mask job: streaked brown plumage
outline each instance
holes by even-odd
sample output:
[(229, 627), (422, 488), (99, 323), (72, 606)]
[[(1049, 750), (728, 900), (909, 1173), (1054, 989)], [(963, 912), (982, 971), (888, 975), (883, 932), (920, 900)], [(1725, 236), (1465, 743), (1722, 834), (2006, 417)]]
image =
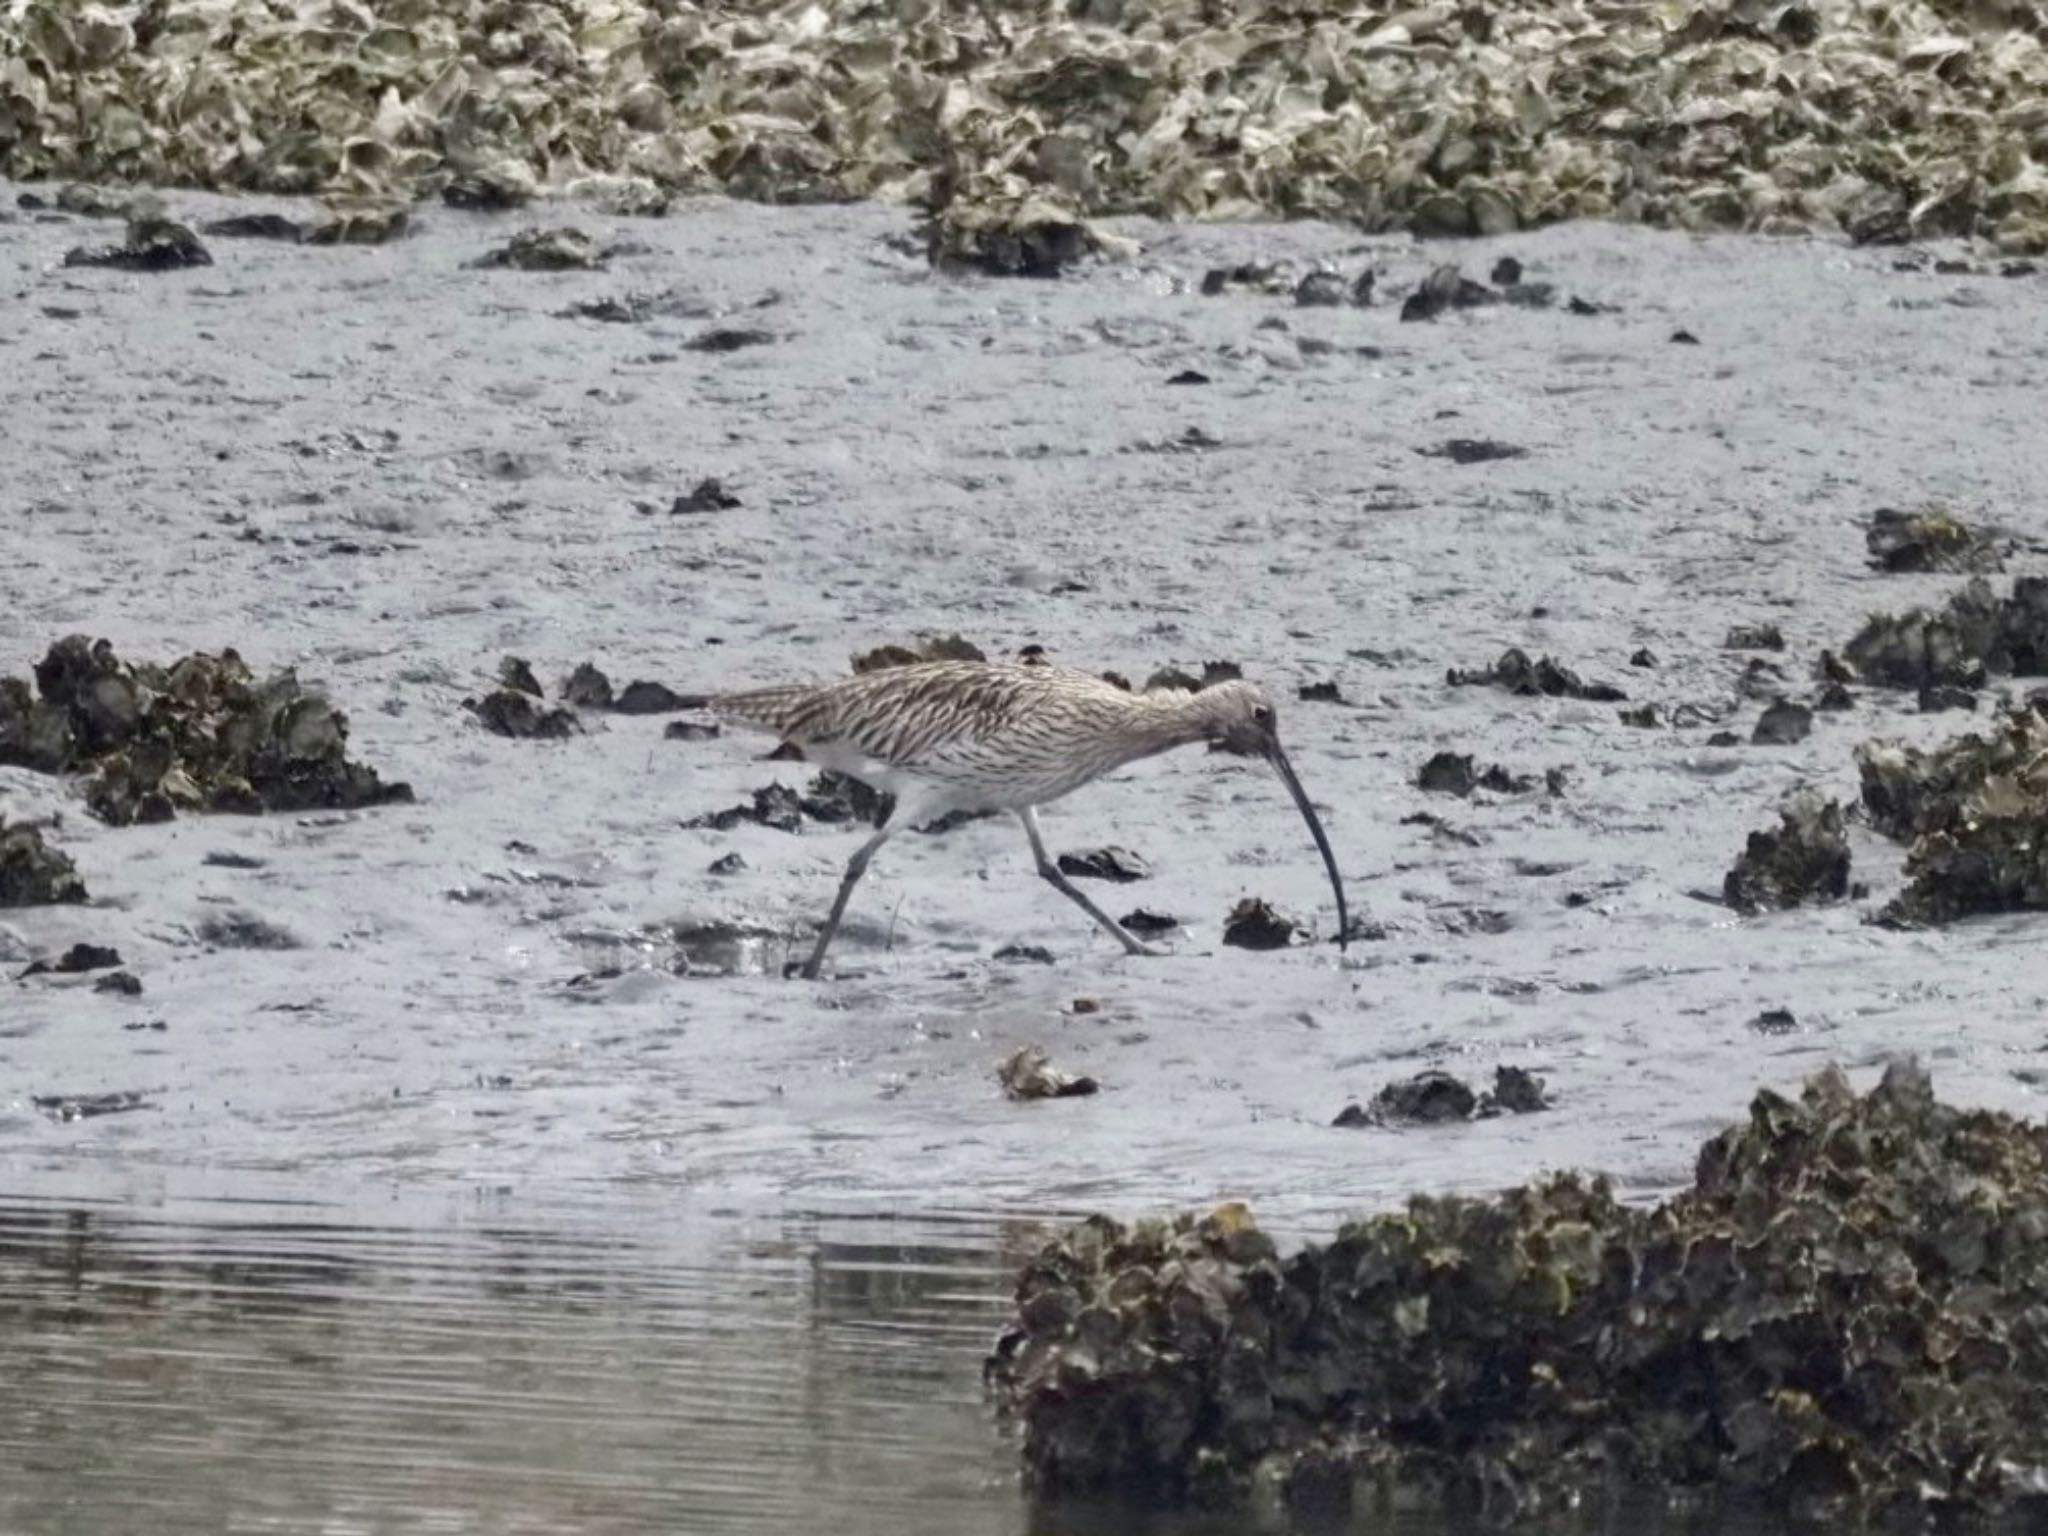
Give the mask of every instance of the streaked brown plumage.
[(1034, 810), (1127, 763), (1204, 739), (1272, 762), (1307, 820), (1331, 876), (1343, 943), (1347, 921), (1341, 879), (1325, 835), (1278, 742), (1273, 707), (1254, 685), (1233, 679), (1196, 692), (1130, 693), (1088, 674), (1038, 664), (940, 661), (890, 668), (824, 684), (788, 685), (712, 696), (696, 701), (727, 719), (779, 735), (801, 747), (808, 761), (847, 774), (897, 798), (896, 813), (853, 856), (804, 975), (815, 978), (854, 887), (875, 852), (895, 831), (955, 810), (1008, 810), (1022, 820), (1041, 875), (1079, 905), (1131, 953), (1152, 954), (1071, 884), (1047, 855)]

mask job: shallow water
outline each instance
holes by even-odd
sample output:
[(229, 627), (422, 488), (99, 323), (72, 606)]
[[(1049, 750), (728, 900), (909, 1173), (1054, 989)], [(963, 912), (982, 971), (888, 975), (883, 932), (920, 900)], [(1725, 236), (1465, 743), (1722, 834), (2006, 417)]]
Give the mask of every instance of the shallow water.
[[(152, 1208), (70, 1198), (0, 1201), (0, 1532), (99, 1533), (145, 1518), (157, 1536), (228, 1531), (579, 1533), (778, 1532), (1220, 1536), (1247, 1523), (1091, 1505), (1034, 1506), (1017, 1487), (1013, 1443), (983, 1404), (979, 1362), (1000, 1323), (1013, 1266), (1045, 1229), (1040, 1221), (989, 1216), (750, 1215), (703, 1206), (607, 1205), (538, 1214), (482, 1193), (460, 1209), (382, 1211), (243, 1201), (173, 1200)], [(1448, 1536), (1460, 1523), (1412, 1514), (1361, 1519), (1374, 1536)], [(1626, 1521), (1639, 1536), (1703, 1529), (1671, 1517)], [(1618, 1516), (1576, 1529), (1622, 1529)]]

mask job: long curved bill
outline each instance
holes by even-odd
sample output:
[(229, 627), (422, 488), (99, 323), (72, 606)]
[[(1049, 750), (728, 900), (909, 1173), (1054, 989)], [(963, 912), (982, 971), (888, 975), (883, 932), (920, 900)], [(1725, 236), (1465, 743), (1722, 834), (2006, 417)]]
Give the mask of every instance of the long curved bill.
[(1340, 950), (1348, 948), (1348, 915), (1342, 883), (1336, 859), (1324, 829), (1279, 743), (1275, 740), (1267, 745), (1266, 756), (1284, 783), (1307, 823), (1327, 869), (1334, 892), (1338, 917)]

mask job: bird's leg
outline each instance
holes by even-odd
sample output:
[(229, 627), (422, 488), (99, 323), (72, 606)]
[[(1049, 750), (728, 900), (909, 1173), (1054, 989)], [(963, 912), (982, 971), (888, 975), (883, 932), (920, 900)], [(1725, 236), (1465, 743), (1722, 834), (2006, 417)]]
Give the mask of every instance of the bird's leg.
[(850, 858), (838, 889), (837, 895), (822, 931), (810, 956), (803, 966), (800, 973), (804, 979), (813, 980), (818, 977), (824, 956), (837, 930), (854, 888), (866, 870), (875, 852), (906, 822), (892, 819), (862, 844)]
[(1080, 906), (1095, 922), (1119, 941), (1129, 954), (1161, 957), (1165, 952), (1141, 943), (1104, 912), (1071, 882), (1048, 855), (1037, 821), (1034, 807), (1026, 807), (1017, 812), (1027, 834), (1040, 876)]

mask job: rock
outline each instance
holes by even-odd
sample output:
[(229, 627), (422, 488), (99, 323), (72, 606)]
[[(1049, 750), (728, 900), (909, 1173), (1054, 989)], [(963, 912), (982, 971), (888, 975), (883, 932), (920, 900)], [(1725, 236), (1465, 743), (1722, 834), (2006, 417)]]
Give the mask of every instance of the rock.
[(119, 966), (122, 962), (118, 951), (113, 947), (80, 942), (74, 944), (54, 963), (39, 961), (32, 963), (20, 976), (25, 977), (46, 973), (63, 974), (76, 974)]
[(139, 979), (125, 970), (117, 970), (95, 980), (92, 990), (97, 993), (130, 997), (140, 996), (144, 989)]
[(779, 339), (774, 332), (760, 327), (714, 327), (701, 332), (682, 344), (685, 351), (719, 354), (732, 353), (749, 347), (773, 344)]
[(1235, 291), (1274, 295), (1288, 292), (1292, 284), (1291, 274), (1287, 268), (1277, 264), (1263, 263), (1241, 263), (1235, 266), (1211, 269), (1205, 272), (1199, 289), (1204, 296), (1221, 296)]
[(1482, 1118), (1504, 1112), (1517, 1114), (1541, 1112), (1552, 1108), (1544, 1080), (1523, 1068), (1511, 1065), (1496, 1066), (1494, 1086), (1481, 1099), (1475, 1113)]
[[(1895, 1062), (1865, 1095), (1829, 1066), (1794, 1099), (1759, 1090), (1745, 1119), (1701, 1147), (1690, 1186), (1652, 1208), (1618, 1200), (1609, 1179), (1557, 1173), (1487, 1198), (1419, 1195), (1284, 1256), (1241, 1205), (1127, 1224), (1097, 1215), (1062, 1232), (1019, 1266), (1013, 1316), (983, 1368), (1001, 1411), (1018, 1425), (1026, 1486), (1036, 1499), (1132, 1497), (1240, 1520), (1296, 1491), (1326, 1507), (1353, 1483), (1400, 1507), (1485, 1507), (1487, 1523), (1547, 1526), (1617, 1494), (1718, 1505), (1722, 1495), (1768, 1521), (1823, 1519), (1830, 1529), (1885, 1528), (1934, 1499), (1985, 1528), (2023, 1527), (2039, 1494), (2027, 1470), (2048, 1396), (2048, 1345), (2033, 1327), (2048, 1266), (2048, 1165), (2042, 1128), (2003, 1114), (1942, 1106), (1919, 1068)], [(1855, 1390), (1814, 1391), (1823, 1378)]]
[(692, 514), (736, 509), (742, 505), (741, 499), (727, 491), (720, 480), (708, 477), (699, 481), (688, 494), (676, 496), (670, 508), (671, 514)]
[(1588, 683), (1547, 655), (1533, 663), (1520, 648), (1509, 648), (1494, 665), (1482, 671), (1451, 669), (1447, 674), (1447, 683), (1452, 686), (1497, 686), (1519, 696), (1566, 696), (1602, 702), (1624, 701), (1628, 696), (1617, 687), (1599, 682)]
[(1769, 623), (1735, 626), (1730, 629), (1722, 644), (1725, 649), (1782, 651), (1786, 644), (1783, 634), (1777, 625)]
[(1878, 920), (1894, 927), (1936, 924), (1975, 914), (2048, 908), (2048, 718), (2032, 708), (2006, 710), (1987, 732), (1964, 734), (1932, 753), (1877, 740), (1856, 749), (1863, 810), (1876, 830), (1910, 845), (1904, 866), (1909, 885), (1880, 911)]
[(1797, 906), (1810, 901), (1839, 899), (1847, 894), (1850, 859), (1840, 803), (1810, 794), (1799, 795), (1782, 813), (1778, 829), (1750, 833), (1746, 849), (1724, 879), (1723, 893), (1728, 905), (1744, 913)]
[(591, 663), (585, 662), (578, 665), (562, 685), (562, 695), (567, 703), (578, 708), (609, 709), (612, 705), (614, 697), (612, 685), (605, 673)]
[(534, 175), (527, 166), (517, 161), (506, 161), (495, 165), (466, 172), (453, 177), (442, 189), (442, 201), (451, 208), (481, 211), (507, 211), (522, 207), (533, 198), (536, 188)]
[(1814, 710), (1803, 704), (1779, 698), (1764, 710), (1754, 729), (1751, 740), (1754, 744), (1777, 745), (1792, 745), (1805, 740), (1811, 731)]
[(543, 691), (529, 664), (523, 659), (508, 655), (501, 659), (498, 670), (498, 679), (502, 687), (530, 695), (537, 699), (543, 697)]
[(479, 700), (464, 701), (482, 726), (495, 734), (516, 739), (563, 739), (581, 733), (582, 726), (571, 711), (561, 708), (542, 710), (529, 693), (501, 687)]
[(588, 235), (574, 227), (564, 227), (528, 230), (515, 235), (505, 244), (468, 263), (471, 268), (502, 267), (525, 271), (554, 272), (576, 270), (602, 270), (605, 260)]
[(1074, 1074), (1051, 1065), (1043, 1048), (1033, 1043), (1019, 1048), (997, 1066), (997, 1077), (1006, 1095), (1014, 1101), (1093, 1095), (1100, 1086), (1093, 1077)]
[(1339, 273), (1327, 270), (1315, 270), (1304, 275), (1293, 291), (1294, 303), (1299, 307), (1336, 307), (1345, 305), (1351, 298), (1351, 289)]
[(1124, 883), (1150, 878), (1150, 867), (1142, 857), (1122, 847), (1107, 846), (1080, 853), (1063, 853), (1058, 856), (1057, 865), (1060, 871), (1071, 876), (1100, 879)]
[(1144, 936), (1154, 936), (1173, 931), (1181, 926), (1179, 919), (1170, 915), (1140, 908), (1126, 914), (1118, 920), (1120, 926), (1135, 935)]
[(1323, 681), (1300, 685), (1297, 690), (1297, 697), (1304, 702), (1344, 703), (1337, 683), (1333, 681)]
[(1047, 965), (1054, 964), (1056, 958), (1051, 951), (1042, 946), (1012, 943), (1003, 946), (994, 951), (992, 958), (1003, 962)]
[(657, 681), (635, 679), (619, 691), (611, 707), (618, 713), (636, 715), (672, 713), (694, 707), (691, 700)]
[(320, 695), (303, 688), (289, 669), (259, 683), (234, 651), (190, 654), (167, 667), (122, 662), (109, 643), (75, 635), (56, 642), (35, 669), (39, 703), (19, 679), (0, 679), (0, 760), (47, 771), (87, 773), (86, 806), (112, 826), (171, 819), (178, 809), (250, 813), (268, 810), (340, 809), (412, 801), (408, 785), (384, 783), (375, 772), (346, 758), (347, 718)]
[(1414, 450), (1422, 456), (1444, 458), (1461, 465), (1466, 465), (1527, 456), (1527, 450), (1518, 446), (1490, 439), (1476, 439), (1454, 438), (1432, 447)]
[(1526, 793), (1534, 788), (1537, 781), (1531, 776), (1514, 774), (1500, 765), (1491, 765), (1483, 770), (1476, 770), (1472, 756), (1444, 752), (1435, 753), (1417, 773), (1416, 785), (1424, 791), (1469, 797), (1477, 787), (1504, 794)]
[(914, 648), (886, 644), (852, 658), (851, 666), (854, 673), (861, 674), (889, 667), (941, 660), (985, 661), (987, 657), (983, 651), (957, 634), (944, 637), (927, 637)]
[(131, 219), (122, 245), (93, 248), (79, 247), (67, 252), (63, 262), (66, 267), (110, 267), (125, 271), (154, 273), (212, 265), (212, 257), (189, 226), (161, 216), (147, 215)]
[(684, 720), (668, 722), (663, 731), (664, 739), (694, 741), (717, 739), (722, 732), (719, 724)]
[(1980, 533), (1937, 507), (1912, 512), (1884, 507), (1873, 513), (1865, 537), (1872, 567), (1892, 573), (1917, 572), (1994, 573), (2002, 571), (2012, 544)]
[(411, 212), (409, 204), (401, 198), (374, 196), (365, 198), (345, 197), (330, 199), (320, 219), (303, 235), (306, 244), (318, 246), (359, 245), (381, 245), (400, 239), (410, 231)]
[(265, 239), (298, 244), (304, 237), (304, 228), (297, 220), (275, 213), (251, 213), (234, 215), (210, 221), (201, 226), (202, 233), (220, 238)]
[(1794, 1033), (1797, 1029), (1797, 1020), (1792, 1010), (1780, 1007), (1764, 1010), (1751, 1020), (1750, 1028), (1758, 1033), (1773, 1036)]
[(1982, 577), (1973, 577), (1935, 614), (1916, 608), (1901, 614), (1874, 614), (1844, 649), (1849, 662), (1866, 680), (1892, 687), (1919, 689), (1934, 687), (1981, 688), (1992, 673), (2026, 676), (2048, 674), (2048, 577), (2015, 577), (2009, 595), (2000, 598)]
[(1442, 264), (1432, 270), (1404, 300), (1400, 315), (1402, 321), (1433, 320), (1448, 309), (1478, 307), (1499, 302), (1501, 296), (1484, 285), (1465, 277), (1455, 264)]
[(1479, 1099), (1470, 1087), (1447, 1072), (1429, 1070), (1381, 1088), (1364, 1111), (1364, 1123), (1379, 1125), (1423, 1124), (1471, 1118)]
[(289, 950), (302, 947), (299, 940), (289, 930), (254, 913), (242, 909), (210, 914), (200, 921), (194, 932), (202, 943), (220, 949)]
[(742, 872), (748, 867), (742, 857), (736, 850), (719, 857), (708, 866), (708, 873), (723, 877)]

